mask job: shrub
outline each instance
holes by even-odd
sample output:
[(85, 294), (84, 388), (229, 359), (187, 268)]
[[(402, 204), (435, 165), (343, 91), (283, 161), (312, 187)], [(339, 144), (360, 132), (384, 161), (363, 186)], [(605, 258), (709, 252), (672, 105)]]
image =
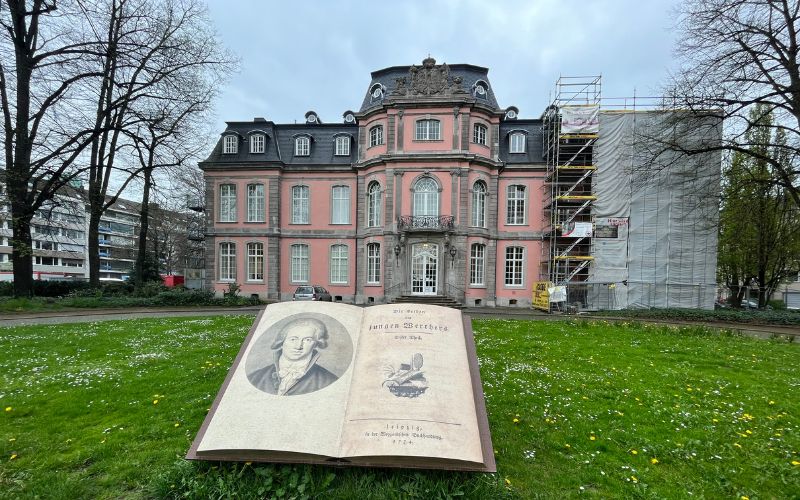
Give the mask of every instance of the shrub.
[(133, 292), (133, 296), (140, 297), (155, 297), (169, 290), (169, 288), (164, 285), (160, 282), (150, 281), (151, 282), (146, 282), (140, 286), (135, 288)]

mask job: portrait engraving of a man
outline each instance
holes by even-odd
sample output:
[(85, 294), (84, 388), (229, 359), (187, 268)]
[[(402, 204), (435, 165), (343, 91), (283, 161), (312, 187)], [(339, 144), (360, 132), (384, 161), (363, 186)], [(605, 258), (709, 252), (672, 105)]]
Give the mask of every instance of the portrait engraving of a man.
[(316, 318), (307, 317), (294, 320), (283, 327), (270, 346), (273, 354), (273, 363), (246, 374), (253, 386), (267, 393), (281, 396), (302, 395), (319, 390), (336, 381), (338, 377), (317, 363), (322, 351), (328, 347), (329, 333), (324, 323)]

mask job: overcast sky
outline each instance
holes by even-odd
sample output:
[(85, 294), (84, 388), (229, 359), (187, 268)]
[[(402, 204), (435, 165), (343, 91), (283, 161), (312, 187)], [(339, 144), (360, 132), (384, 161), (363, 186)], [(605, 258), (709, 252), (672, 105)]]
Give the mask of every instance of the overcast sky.
[(654, 96), (672, 64), (673, 26), (672, 10), (676, 0), (534, 0), (518, 2), (494, 1), (319, 1), (209, 0), (210, 14), (223, 44), (241, 60), (241, 67), (223, 90), (216, 106), (217, 130), (223, 131), (224, 121), (249, 120), (259, 115), (280, 124), (303, 121), (306, 110), (315, 110), (323, 122), (340, 122), (345, 109), (358, 109), (369, 84), (371, 71), (391, 66), (418, 64), (429, 54), (440, 63), (469, 63), (489, 68), (489, 79), (501, 107), (518, 106), (521, 118), (537, 118), (549, 102), (558, 76), (602, 75), (603, 97)]

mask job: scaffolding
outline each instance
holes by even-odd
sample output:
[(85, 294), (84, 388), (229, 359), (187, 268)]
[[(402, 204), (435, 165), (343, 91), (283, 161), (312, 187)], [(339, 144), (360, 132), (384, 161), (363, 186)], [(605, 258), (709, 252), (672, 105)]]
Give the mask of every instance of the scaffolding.
[(546, 181), (544, 185), (544, 237), (542, 265), (540, 276), (543, 281), (549, 281), (556, 285), (568, 285), (585, 282), (588, 278), (592, 255), (592, 205), (597, 198), (593, 190), (593, 177), (596, 170), (594, 148), (598, 138), (598, 116), (601, 98), (601, 76), (575, 77), (562, 77), (556, 81), (554, 99), (543, 115), (544, 157), (547, 167)]

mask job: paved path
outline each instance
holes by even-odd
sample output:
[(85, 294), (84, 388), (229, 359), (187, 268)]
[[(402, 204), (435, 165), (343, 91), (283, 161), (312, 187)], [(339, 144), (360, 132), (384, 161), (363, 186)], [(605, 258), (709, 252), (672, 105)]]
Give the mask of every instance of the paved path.
[[(255, 315), (265, 306), (249, 306), (237, 308), (217, 307), (149, 308), (138, 308), (98, 310), (90, 309), (4, 314), (0, 315), (0, 326), (71, 323), (146, 318), (233, 315), (247, 314)], [(649, 319), (635, 319), (639, 322), (651, 324), (666, 324), (692, 326), (699, 325), (732, 330), (751, 336), (762, 338), (769, 338), (776, 335), (800, 337), (800, 326), (756, 325), (739, 323), (672, 321)], [(514, 308), (468, 308), (463, 311), (473, 318), (508, 318), (532, 320), (572, 320), (576, 319), (616, 321), (633, 321), (629, 318), (585, 315), (549, 315), (535, 310)]]

